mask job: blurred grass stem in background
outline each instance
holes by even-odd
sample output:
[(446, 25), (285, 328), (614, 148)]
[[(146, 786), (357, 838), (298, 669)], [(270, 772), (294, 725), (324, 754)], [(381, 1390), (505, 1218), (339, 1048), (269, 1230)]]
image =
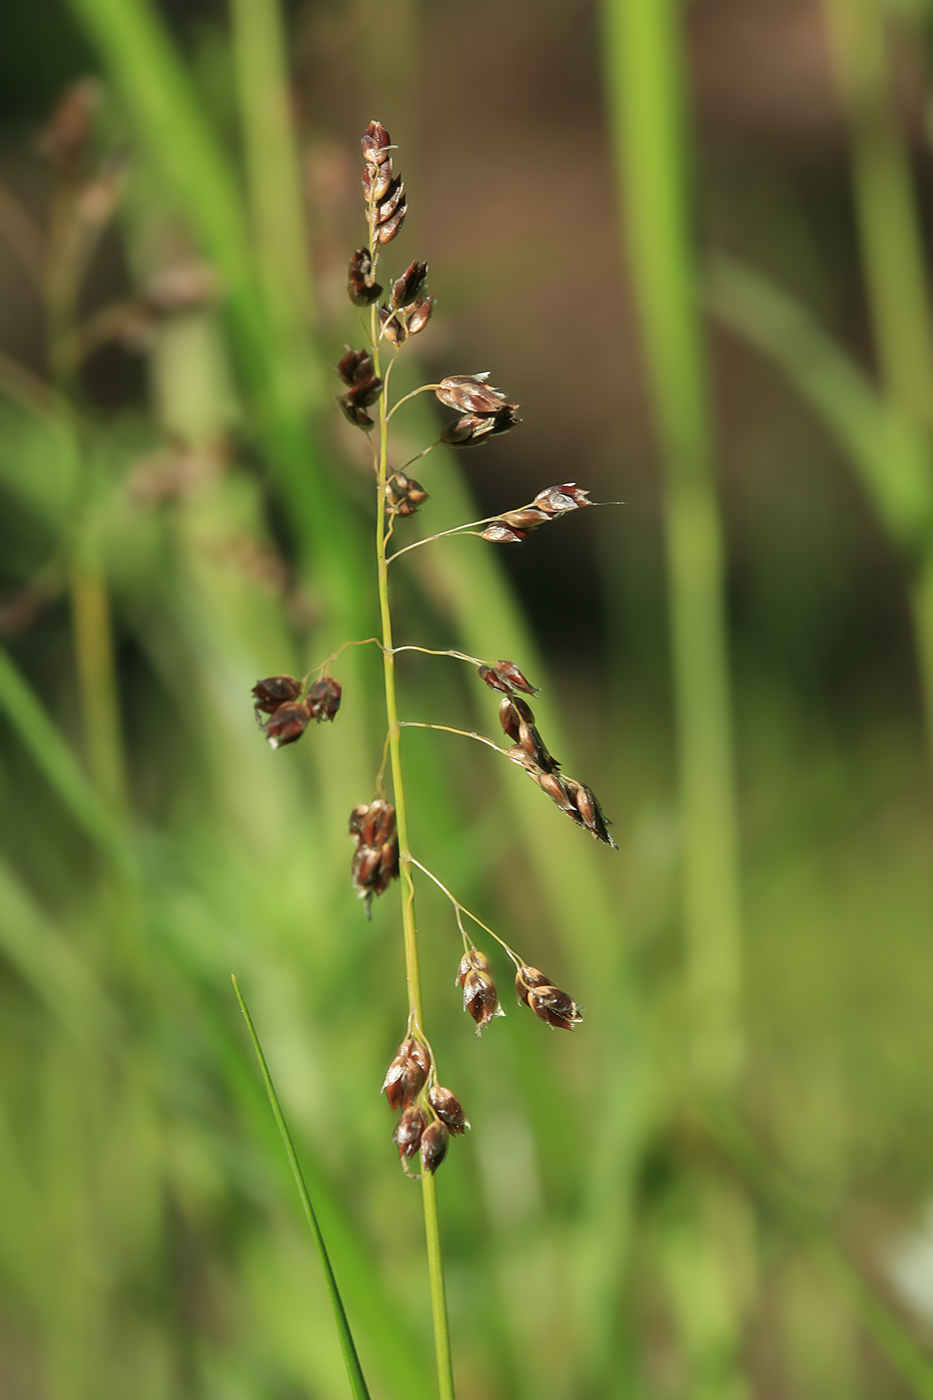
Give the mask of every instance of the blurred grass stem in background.
[(710, 261), (705, 282), (705, 299), (714, 315), (776, 364), (792, 386), (824, 424), (857, 475), (881, 525), (901, 557), (908, 575), (930, 782), (933, 786), (933, 469), (929, 441), (922, 424), (887, 398), (850, 354), (834, 341), (807, 309), (755, 271), (721, 256)]
[[(714, 469), (713, 431), (691, 246), (680, 27), (684, 9), (674, 0), (603, 0), (605, 71), (625, 253), (635, 299), (660, 450), (678, 752), (682, 898), (688, 985), (687, 1016), (681, 1052), (685, 1095), (717, 1098), (735, 1091), (744, 1065), (743, 970), (730, 687), (724, 590), (724, 548)], [(741, 1353), (742, 1315), (749, 1302), (752, 1251), (748, 1214), (740, 1197), (716, 1184), (686, 1176), (668, 1193), (669, 1203), (656, 1224), (656, 1249), (671, 1308), (697, 1395), (705, 1400), (741, 1400), (748, 1392)]]
[[(277, 232), (273, 225), (283, 209), (295, 209), (293, 139), (289, 130), (279, 130), (280, 151), (271, 156), (261, 148), (282, 98), (270, 90), (271, 68), (282, 55), (272, 15), (250, 13), (248, 23), (260, 32), (255, 52), (240, 39), (239, 88), (247, 149), (270, 164), (260, 175), (253, 166), (250, 187), (252, 218), (248, 218), (228, 163), (204, 117), (190, 78), (149, 0), (69, 0), (105, 61), (140, 132), (221, 278), (227, 315), (262, 445), (287, 502), (290, 527), (304, 568), (309, 570), (313, 555), (316, 581), (336, 638), (365, 631), (365, 605), (361, 585), (365, 567), (346, 507), (308, 433), (308, 413), (320, 393), (320, 377), (303, 352), (298, 358), (309, 376), (299, 385), (290, 358), (300, 331), (295, 313), (283, 309), (290, 287), (270, 293), (271, 282), (289, 267), (296, 233)], [(284, 242), (288, 250), (284, 269), (277, 264), (276, 252)], [(254, 232), (277, 241), (253, 246)], [(255, 96), (248, 64), (257, 63)], [(286, 89), (286, 74), (280, 74), (279, 93)], [(301, 306), (304, 278), (295, 293)]]
[(326, 400), (318, 358), (310, 352), (316, 317), (310, 280), (305, 233), (307, 224), (299, 181), (299, 163), (289, 105), (288, 71), (279, 0), (234, 0), (231, 8), (233, 45), (251, 200), (253, 253), (270, 323), (283, 356), (282, 371), (288, 375), (288, 395), (297, 405), (318, 405)]
[(922, 237), (915, 191), (903, 135), (895, 114), (890, 29), (894, 17), (881, 0), (824, 0), (838, 84), (848, 118), (853, 188), (867, 294), (883, 393), (894, 415), (901, 416), (923, 437), (927, 499), (919, 549), (907, 562), (912, 574), (911, 600), (924, 700), (931, 773), (933, 781), (933, 343)]
[(627, 257), (637, 305), (664, 474), (664, 505), (680, 775), (683, 906), (692, 1009), (691, 1052), (702, 1087), (717, 1092), (733, 1085), (743, 1062), (742, 959), (730, 695), (724, 603), (722, 530), (716, 492), (708, 388), (696, 298), (690, 235), (681, 101), (683, 89), (678, 31), (683, 9), (671, 0), (605, 0), (603, 11), (607, 87)]

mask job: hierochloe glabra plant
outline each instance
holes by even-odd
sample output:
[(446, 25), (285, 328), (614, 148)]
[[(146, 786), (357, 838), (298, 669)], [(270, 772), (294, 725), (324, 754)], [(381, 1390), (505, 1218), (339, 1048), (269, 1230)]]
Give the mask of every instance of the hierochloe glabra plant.
[[(403, 469), (390, 466), (389, 429), (391, 418), (414, 393), (392, 404), (388, 391), (396, 356), (429, 323), (435, 300), (426, 292), (428, 264), (414, 261), (391, 282), (381, 268), (382, 250), (398, 236), (408, 206), (403, 181), (393, 170), (392, 147), (387, 129), (374, 120), (362, 136), (364, 209), (370, 237), (349, 261), (349, 300), (364, 311), (365, 345), (348, 349), (336, 367), (344, 389), (337, 400), (348, 421), (370, 436), (376, 496), (375, 553), (382, 636), (365, 640), (379, 646), (383, 655), (387, 725), (386, 751), (391, 769), (391, 799), (386, 796), (383, 761), (370, 798), (354, 807), (348, 821), (353, 843), (351, 883), (367, 909), (397, 878), (400, 882), (408, 994), (403, 1036), (381, 1087), (398, 1119), (393, 1136), (405, 1173), (422, 1181), (441, 1396), (453, 1396), (453, 1387), (434, 1178), (453, 1137), (470, 1127), (456, 1093), (442, 1084), (428, 1037), (422, 998), (415, 914), (415, 870), (435, 883), (450, 900), (462, 944), (455, 982), (462, 990), (464, 1007), (480, 1032), (502, 1012), (492, 964), (466, 926), (477, 928), (512, 960), (517, 999), (550, 1027), (571, 1030), (583, 1019), (578, 1003), (459, 902), (440, 880), (414, 857), (409, 842), (401, 747), (402, 727), (428, 727), (463, 732), (441, 724), (424, 725), (398, 718), (394, 667), (399, 653), (427, 648), (394, 646), (389, 586), (389, 566), (410, 550), (451, 535), (471, 533), (493, 543), (518, 544), (532, 531), (593, 503), (575, 482), (545, 487), (529, 504), (388, 550), (398, 523), (416, 514), (429, 499), (423, 486)], [(432, 653), (471, 664), (485, 685), (501, 696), (498, 712), (507, 747), (475, 733), (468, 736), (510, 758), (572, 820), (609, 848), (615, 846), (599, 803), (590, 788), (564, 774), (541, 738), (528, 698), (537, 692), (512, 660), (485, 660), (453, 650)], [(260, 680), (253, 689), (256, 713), (272, 749), (296, 742), (311, 722), (333, 721), (341, 701), (341, 685), (327, 673), (343, 647), (302, 679), (281, 675)], [(517, 405), (488, 383), (488, 373), (453, 374), (413, 392), (430, 392), (456, 415), (417, 460), (442, 443), (455, 448), (473, 447), (518, 425)]]

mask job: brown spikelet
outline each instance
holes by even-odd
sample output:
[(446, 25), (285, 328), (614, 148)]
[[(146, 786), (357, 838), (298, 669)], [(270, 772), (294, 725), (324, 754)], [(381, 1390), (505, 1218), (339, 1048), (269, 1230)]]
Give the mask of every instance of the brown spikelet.
[(406, 517), (414, 514), (429, 497), (421, 484), (400, 470), (389, 477), (386, 487), (386, 495), (387, 503), (396, 515)]
[(392, 1135), (392, 1141), (396, 1143), (400, 1158), (403, 1163), (415, 1156), (419, 1149), (423, 1134), (427, 1126), (427, 1116), (423, 1109), (417, 1106), (410, 1106), (405, 1109)]
[(460, 1135), (470, 1128), (470, 1123), (465, 1118), (459, 1099), (448, 1089), (435, 1083), (428, 1092), (428, 1099), (431, 1106), (448, 1129), (452, 1135)]
[(350, 261), (348, 276), (348, 297), (355, 306), (364, 307), (370, 305), (382, 294), (383, 288), (376, 283), (372, 259), (368, 249), (361, 249), (356, 251)]
[(311, 717), (319, 723), (324, 719), (332, 722), (339, 709), (342, 695), (342, 687), (333, 677), (322, 677), (311, 685), (308, 692), (307, 699)]
[(367, 919), (371, 916), (371, 900), (385, 891), (392, 879), (398, 876), (399, 847), (395, 828), (396, 818), (394, 805), (382, 799), (377, 799), (369, 804), (361, 804), (354, 808), (349, 820), (349, 830), (356, 843), (351, 865), (352, 884), (359, 897), (365, 901)]
[(433, 1175), (445, 1158), (449, 1144), (449, 1130), (445, 1123), (439, 1119), (431, 1123), (423, 1132), (420, 1141), (420, 1152), (422, 1167), (425, 1173)]
[(539, 969), (524, 964), (516, 973), (516, 992), (520, 1003), (527, 1005), (538, 1017), (553, 1028), (572, 1029), (583, 1020), (582, 1010), (570, 996), (553, 985)]
[(401, 276), (393, 282), (389, 302), (390, 310), (395, 311), (412, 305), (419, 297), (424, 287), (427, 278), (428, 266), (426, 262), (413, 261)]
[(477, 1026), (477, 1035), (496, 1016), (504, 1016), (504, 1012), (499, 1004), (497, 989), (491, 974), (491, 965), (485, 955), (472, 946), (462, 957), (458, 969), (457, 980), (463, 989), (464, 1009), (469, 1012)]
[(478, 666), (477, 672), (486, 685), (492, 689), (510, 695), (517, 689), (527, 694), (536, 694), (539, 688), (531, 685), (516, 665), (508, 660), (501, 660), (490, 664), (483, 663)]
[(391, 143), (388, 132), (380, 122), (372, 121), (361, 139), (364, 168), (362, 180), (367, 220), (371, 227), (374, 246), (386, 244), (396, 236), (403, 222), (407, 208), (402, 179), (392, 173)]
[(310, 710), (306, 701), (285, 702), (276, 708), (262, 726), (270, 746), (274, 750), (295, 742), (302, 736), (311, 718)]
[(514, 528), (502, 520), (495, 520), (479, 533), (480, 537), (490, 542), (504, 544), (521, 543), (527, 536), (527, 531)]
[(301, 691), (301, 682), (291, 675), (277, 675), (257, 682), (251, 692), (255, 698), (254, 707), (256, 711), (270, 715), (283, 703), (296, 700)]
[(412, 1104), (420, 1093), (426, 1081), (431, 1065), (431, 1054), (423, 1043), (410, 1036), (400, 1046), (387, 1071), (381, 1090), (392, 1108), (397, 1111)]

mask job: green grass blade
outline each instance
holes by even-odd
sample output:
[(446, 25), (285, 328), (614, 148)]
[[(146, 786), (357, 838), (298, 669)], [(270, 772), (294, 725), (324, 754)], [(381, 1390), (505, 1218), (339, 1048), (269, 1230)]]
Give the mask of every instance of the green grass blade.
[(324, 398), (320, 363), (310, 352), (309, 334), (315, 313), (306, 250), (306, 232), (299, 175), (299, 160), (289, 108), (290, 95), (280, 0), (231, 0), (232, 40), (246, 159), (247, 187), (254, 259), (268, 317), (277, 342), (286, 350), (286, 362), (296, 380), (292, 390), (299, 399), (310, 391), (316, 402)]
[(316, 587), (339, 635), (355, 635), (366, 607), (361, 582), (367, 574), (352, 516), (308, 433), (308, 416), (323, 396), (322, 380), (305, 339), (297, 359), (293, 319), (287, 328), (269, 312), (268, 287), (258, 277), (250, 223), (236, 185), (231, 164), (209, 125), (197, 92), (154, 6), (147, 0), (69, 0), (76, 15), (103, 60), (126, 107), (146, 156), (160, 171), (208, 257), (219, 271), (233, 340), (264, 446), (286, 499), (287, 512), (306, 568), (313, 562)]
[(930, 455), (921, 431), (886, 402), (870, 380), (803, 307), (766, 278), (735, 261), (719, 257), (711, 262), (705, 285), (705, 300), (716, 317), (777, 365), (841, 447), (855, 469), (872, 504), (894, 543), (912, 555), (933, 537), (933, 475), (930, 471)]
[(743, 978), (730, 690), (724, 605), (724, 546), (716, 492), (709, 392), (696, 300), (694, 256), (691, 248), (682, 74), (678, 29), (683, 9), (672, 0), (604, 0), (602, 13), (609, 124), (624, 217), (625, 253), (633, 283), (664, 472), (664, 508), (670, 600), (683, 840), (683, 908), (698, 1071), (712, 1089), (731, 1084), (743, 1059), (742, 994)]
[(912, 179), (909, 154), (897, 111), (892, 39), (885, 0), (823, 0), (828, 35), (840, 93), (848, 120), (854, 202), (864, 275), (881, 377), (887, 395), (906, 413), (928, 426), (932, 424), (930, 385), (933, 378), (933, 339), (929, 319), (924, 237)]
[(922, 427), (880, 391), (802, 306), (762, 276), (730, 259), (718, 258), (711, 263), (705, 289), (706, 303), (720, 320), (777, 365), (843, 451), (858, 476), (869, 501), (895, 547), (914, 568), (911, 597), (915, 644), (918, 660), (929, 760), (933, 764), (933, 455)]
[(316, 1244), (327, 1289), (332, 1305), (341, 1348), (345, 1361), (352, 1394), (358, 1400), (369, 1400), (369, 1392), (363, 1375), (352, 1334), (326, 1247), (303, 1176), (294, 1145), (283, 1114), (256, 1030), (235, 976), (232, 979), (239, 1005), (248, 1027), (274, 1117), (282, 1139), (306, 1220)]
[(5, 650), (0, 647), (0, 704), (38, 766), (82, 830), (126, 871), (131, 873), (133, 864), (127, 844), (96, 791), (85, 775), (59, 732)]

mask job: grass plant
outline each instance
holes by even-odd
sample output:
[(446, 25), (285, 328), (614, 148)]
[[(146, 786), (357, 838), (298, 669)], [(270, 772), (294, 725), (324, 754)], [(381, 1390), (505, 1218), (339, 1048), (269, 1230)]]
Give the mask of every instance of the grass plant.
[[(436, 1057), (427, 1038), (415, 901), (414, 869), (426, 875), (450, 899), (464, 947), (457, 974), (465, 1006), (480, 1031), (502, 1012), (490, 962), (465, 928), (464, 914), (503, 948), (514, 965), (518, 999), (551, 1028), (570, 1030), (583, 1019), (577, 1004), (452, 896), (446, 886), (412, 855), (401, 743), (402, 727), (444, 730), (475, 740), (512, 759), (564, 813), (604, 845), (616, 847), (598, 801), (590, 789), (564, 774), (544, 744), (526, 697), (537, 691), (512, 661), (484, 662), (458, 651), (394, 645), (388, 565), (413, 550), (466, 533), (496, 544), (519, 544), (532, 532), (593, 504), (575, 482), (543, 488), (531, 503), (484, 520), (465, 523), (387, 551), (401, 522), (421, 511), (429, 494), (406, 470), (442, 443), (466, 449), (513, 429), (518, 405), (487, 383), (488, 375), (451, 375), (389, 401), (389, 380), (401, 349), (429, 324), (435, 301), (426, 291), (428, 264), (415, 260), (385, 289), (378, 281), (385, 247), (396, 240), (408, 208), (402, 175), (394, 173), (393, 148), (387, 129), (372, 121), (362, 137), (364, 209), (370, 237), (350, 258), (348, 294), (351, 303), (368, 311), (367, 346), (359, 351), (349, 347), (336, 368), (346, 390), (337, 400), (349, 422), (371, 436), (376, 496), (376, 567), (381, 635), (374, 641), (382, 653), (387, 731), (373, 798), (353, 809), (349, 824), (356, 842), (352, 880), (370, 915), (372, 901), (399, 878), (408, 1001), (407, 1029), (382, 1087), (400, 1117), (394, 1136), (404, 1170), (419, 1156), (440, 1397), (453, 1400), (454, 1379), (435, 1174), (446, 1157), (449, 1139), (468, 1129), (458, 1098), (438, 1081)], [(482, 681), (500, 697), (499, 720), (512, 747), (501, 750), (491, 739), (450, 726), (400, 719), (396, 679), (396, 656), (418, 651), (474, 665)], [(328, 670), (352, 642), (347, 642), (308, 676), (275, 675), (257, 683), (253, 693), (266, 736), (274, 749), (297, 742), (312, 720), (334, 719), (342, 701), (342, 688)], [(389, 424), (395, 413), (421, 392), (431, 392), (456, 415), (435, 441), (399, 470), (389, 465)], [(383, 796), (386, 762), (391, 770), (392, 802)]]
[[(461, 1400), (662, 1400), (763, 1394), (886, 1400), (931, 1393), (926, 1320), (900, 1269), (922, 1255), (932, 1139), (926, 1113), (931, 822), (914, 692), (900, 694), (853, 620), (909, 591), (932, 731), (929, 435), (920, 180), (887, 97), (896, 82), (881, 7), (826, 6), (850, 129), (859, 253), (879, 369), (864, 369), (829, 324), (846, 259), (833, 256), (819, 312), (774, 247), (702, 259), (692, 206), (724, 197), (707, 127), (688, 110), (683, 6), (607, 3), (604, 77), (620, 190), (619, 242), (634, 279), (665, 492), (666, 558), (636, 503), (545, 527), (504, 476), (534, 438), (524, 427), (483, 455), (442, 443), (402, 470), (425, 481), (431, 498), (409, 519), (397, 464), (438, 438), (438, 394), (493, 393), (476, 374), (442, 386), (460, 304), (490, 320), (574, 228), (559, 168), (584, 132), (576, 199), (601, 133), (595, 115), (561, 108), (588, 62), (585, 25), (560, 53), (561, 83), (523, 89), (521, 64), (507, 66), (522, 103), (520, 131), (467, 114), (478, 188), (511, 140), (550, 194), (514, 247), (508, 217), (464, 220), (435, 324), (410, 344), (390, 341), (373, 302), (354, 319), (326, 267), (344, 159), (373, 108), (386, 115), (411, 175), (442, 85), (444, 12), (364, 5), (310, 15), (343, 89), (296, 42), (302, 9), (235, 0), (222, 24), (175, 32), (152, 0), (69, 0), (98, 64), (89, 146), (70, 174), (39, 158), (26, 127), (8, 141), (0, 174), (0, 273), (21, 272), (46, 347), (30, 366), (0, 352), (0, 830), (0, 1390), (31, 1400), (336, 1397), (354, 1392), (419, 1400), (456, 1391)], [(441, 1123), (427, 1093), (454, 1084), (474, 1125), (416, 1185), (396, 1165), (377, 1075), (430, 1049), (432, 1072), (407, 1108)], [(751, 448), (713, 414), (698, 294), (793, 390), (760, 411)], [(260, 741), (246, 695), (256, 676), (294, 675), (298, 704), (326, 665), (344, 684), (339, 716), (279, 754)], [(557, 580), (581, 624), (576, 663), (562, 665), (563, 631), (535, 597), (526, 617), (501, 565), (510, 554), (516, 577)], [(361, 386), (332, 376), (348, 334), (379, 380), (368, 434), (342, 424), (331, 399)], [(630, 441), (613, 403), (608, 436), (581, 434), (565, 475), (614, 472)], [(587, 1006), (575, 1035), (546, 1034), (531, 1010), (573, 1018), (573, 1000), (543, 1001), (524, 956), (555, 969)], [(893, 570), (833, 473), (839, 469), (794, 396), (820, 419), (892, 544)], [(397, 807), (398, 869), (366, 918), (350, 882), (374, 878), (388, 799)], [(483, 1014), (501, 970), (524, 972), (524, 1004), (476, 1038), (459, 1000)], [(539, 339), (550, 364), (574, 350), (567, 302), (541, 282)], [(579, 829), (578, 763), (612, 810), (618, 855)], [(584, 637), (603, 607), (617, 682), (610, 723)], [(609, 279), (571, 314), (601, 344), (592, 306), (605, 308), (622, 365), (628, 332)], [(766, 213), (768, 233), (819, 222), (832, 181), (800, 218), (789, 178)], [(489, 694), (474, 670), (512, 656), (543, 691)], [(471, 58), (493, 104), (514, 16), (502, 10), (488, 55)], [(325, 1242), (351, 1347), (294, 1205), (297, 1162), (301, 1205)], [(235, 968), (277, 1083), (258, 1075), (228, 978)], [(518, 366), (527, 420), (542, 361), (531, 343)], [(539, 64), (558, 12), (537, 10), (526, 61)], [(592, 520), (606, 527), (604, 559), (572, 553)], [(286, 96), (294, 83), (313, 118), (304, 144)], [(492, 699), (505, 701), (506, 740), (488, 735)], [(673, 664), (660, 656), (666, 576)], [(726, 554), (737, 572), (728, 620), (722, 602)], [(463, 463), (487, 482), (477, 507)], [(728, 191), (737, 223), (754, 199)], [(340, 107), (356, 82), (367, 110)], [(542, 733), (565, 763), (548, 772)], [(328, 195), (305, 178), (327, 167)]]

